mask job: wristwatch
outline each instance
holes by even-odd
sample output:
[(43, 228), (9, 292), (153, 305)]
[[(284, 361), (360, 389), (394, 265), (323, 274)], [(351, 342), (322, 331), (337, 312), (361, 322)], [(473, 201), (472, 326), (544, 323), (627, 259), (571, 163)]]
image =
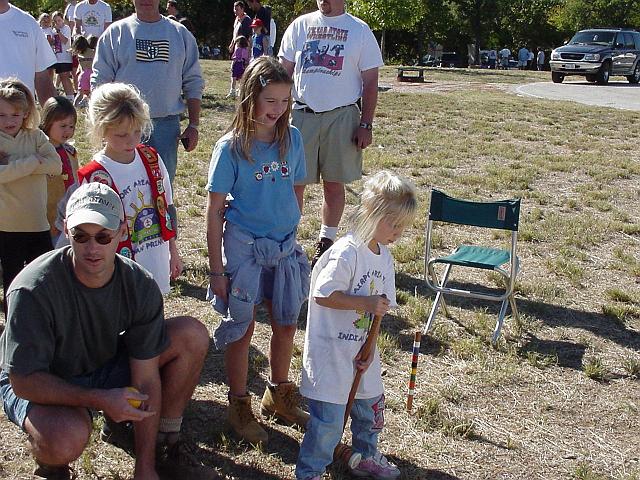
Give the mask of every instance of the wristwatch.
[(359, 127), (370, 131), (372, 130), (373, 125), (372, 123), (360, 122)]

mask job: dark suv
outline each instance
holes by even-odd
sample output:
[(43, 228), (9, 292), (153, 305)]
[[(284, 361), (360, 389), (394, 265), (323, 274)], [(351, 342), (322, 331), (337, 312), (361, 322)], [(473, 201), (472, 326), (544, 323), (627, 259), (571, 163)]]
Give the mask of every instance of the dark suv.
[(567, 44), (552, 51), (550, 63), (553, 83), (561, 83), (567, 75), (576, 75), (585, 76), (588, 81), (603, 84), (607, 84), (611, 75), (625, 76), (630, 83), (638, 83), (640, 79), (640, 33), (630, 29), (623, 29), (599, 28), (579, 31), (574, 36)]

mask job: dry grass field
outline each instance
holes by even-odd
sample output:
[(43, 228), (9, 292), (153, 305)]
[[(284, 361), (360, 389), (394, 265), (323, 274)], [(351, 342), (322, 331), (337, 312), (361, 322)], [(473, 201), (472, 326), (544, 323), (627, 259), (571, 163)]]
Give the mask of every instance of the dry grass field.
[[(519, 97), (511, 93), (509, 85), (550, 79), (548, 73), (428, 69), (425, 85), (396, 84), (394, 68), (383, 68), (381, 83), (392, 88), (380, 94), (373, 145), (365, 151), (365, 176), (385, 167), (410, 177), (420, 189), (420, 212), (413, 225), (392, 249), (396, 260), (399, 308), (383, 320), (379, 346), (386, 370), (387, 422), (379, 447), (401, 468), (403, 480), (527, 479), (640, 480), (640, 264), (640, 113)], [(433, 331), (423, 339), (414, 409), (410, 415), (404, 408), (413, 336), (426, 319), (433, 297), (421, 280), (426, 216), (430, 186), (471, 199), (522, 197), (519, 252), (523, 268), (517, 284), (517, 302), (523, 322), (519, 327), (508, 317), (496, 349), (488, 342), (498, 307), (483, 302), (450, 300), (451, 319), (440, 313)], [(223, 97), (228, 89), (229, 63), (204, 61), (207, 79), (200, 146), (180, 159), (175, 189), (182, 227), (179, 247), (187, 268), (166, 300), (166, 315), (189, 314), (199, 317), (212, 331), (218, 320), (205, 299), (208, 266), (204, 222), (206, 177), (211, 147), (228, 126), (235, 105)], [(262, 449), (239, 443), (223, 434), (226, 395), (221, 354), (212, 345), (197, 389), (187, 411), (183, 431), (202, 467), (199, 478), (258, 479), (292, 479), (301, 431), (267, 421), (271, 442)], [(81, 479), (122, 479), (131, 477), (133, 462), (128, 455), (96, 438), (74, 466)], [(33, 467), (25, 445), (25, 436), (0, 415), (0, 478), (29, 478)], [(268, 325), (262, 316), (254, 334), (250, 363), (250, 386), (256, 412), (267, 378)], [(307, 189), (304, 215), (299, 230), (299, 240), (310, 252), (319, 227), (320, 188)], [(508, 239), (501, 233), (481, 233), (441, 227), (435, 239), (438, 253), (451, 248), (458, 240), (481, 239), (496, 245)], [(298, 379), (306, 318), (301, 315), (292, 368), (293, 379)], [(83, 161), (91, 154), (80, 126), (76, 140)], [(348, 211), (357, 203), (361, 182), (348, 186)], [(337, 480), (351, 478), (341, 466), (333, 466), (325, 477)], [(481, 279), (498, 282), (493, 275)]]

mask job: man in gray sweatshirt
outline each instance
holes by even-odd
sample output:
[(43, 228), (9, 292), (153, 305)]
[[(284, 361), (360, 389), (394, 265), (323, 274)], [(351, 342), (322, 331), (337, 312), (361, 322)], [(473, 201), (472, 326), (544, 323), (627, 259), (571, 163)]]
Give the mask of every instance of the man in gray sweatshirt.
[[(99, 39), (93, 65), (91, 80), (92, 88), (104, 83), (117, 81), (135, 85), (149, 105), (154, 128), (148, 143), (158, 151), (167, 168), (172, 184), (176, 172), (178, 142), (181, 138), (187, 152), (197, 147), (201, 102), (204, 83), (198, 59), (198, 50), (195, 38), (184, 26), (159, 14), (159, 0), (134, 0), (135, 14), (112, 24)], [(186, 100), (189, 122), (183, 131), (180, 126), (180, 115), (185, 108), (183, 96)]]

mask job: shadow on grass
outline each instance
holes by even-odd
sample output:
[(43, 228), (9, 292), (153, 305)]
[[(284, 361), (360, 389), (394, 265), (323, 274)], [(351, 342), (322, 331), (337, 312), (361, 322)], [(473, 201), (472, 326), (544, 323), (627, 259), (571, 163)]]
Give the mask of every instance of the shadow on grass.
[(518, 354), (525, 358), (529, 352), (535, 352), (544, 355), (557, 357), (557, 366), (569, 368), (576, 370), (582, 370), (583, 363), (583, 359), (586, 349), (585, 345), (568, 341), (552, 340), (540, 339), (532, 335), (518, 351)]
[[(583, 311), (558, 305), (531, 300), (516, 296), (516, 301), (520, 315), (525, 315), (534, 320), (538, 320), (550, 327), (562, 327), (583, 329), (603, 338), (607, 339), (619, 345), (640, 352), (640, 334), (621, 323), (602, 313)], [(570, 342), (558, 342), (539, 340), (532, 336), (529, 350), (534, 349), (536, 345), (543, 349), (540, 353), (557, 354), (559, 360), (574, 368), (581, 368), (581, 359), (584, 352), (584, 346)], [(446, 300), (448, 305), (466, 310), (485, 309), (488, 314), (497, 316), (500, 306), (500, 302), (490, 302), (461, 297), (447, 296)], [(417, 288), (418, 295), (432, 298), (435, 296), (422, 280), (399, 272), (396, 276), (397, 288), (401, 289), (412, 295)], [(475, 284), (451, 281), (449, 285), (456, 288), (465, 289), (473, 288)], [(443, 316), (443, 311), (438, 311), (438, 317)], [(507, 317), (506, 322), (511, 320)]]
[[(216, 348), (212, 339), (210, 345), (200, 377), (199, 385), (204, 386), (213, 384), (220, 385), (227, 391), (226, 382), (226, 375), (224, 365), (224, 352)], [(261, 351), (252, 344), (249, 348), (249, 366), (247, 391), (261, 400), (266, 385), (261, 372), (264, 368), (268, 368), (268, 358), (266, 353)]]
[(173, 281), (173, 285), (177, 287), (177, 289), (180, 293), (180, 296), (184, 296), (194, 298), (202, 301), (206, 301), (207, 288), (200, 285), (194, 284), (180, 278)]
[[(539, 320), (550, 327), (558, 327), (581, 328), (601, 337), (633, 350), (640, 351), (640, 334), (608, 316), (602, 313), (584, 311), (552, 304), (531, 300), (516, 296), (516, 301), (519, 312), (535, 320)], [(488, 314), (497, 316), (500, 306), (500, 302), (488, 302), (462, 297), (446, 296), (447, 304), (456, 307), (467, 310), (472, 309), (486, 309)], [(429, 297), (435, 296), (423, 281), (399, 272), (396, 276), (396, 284), (401, 288), (409, 293), (413, 294), (415, 288), (418, 287), (418, 294)], [(449, 285), (456, 288), (467, 289), (473, 288), (475, 285), (471, 283), (457, 282), (451, 281)], [(438, 316), (444, 314), (439, 310)]]
[[(225, 429), (224, 420), (226, 416), (227, 405), (208, 400), (192, 400), (186, 413), (184, 430), (187, 442), (195, 447), (194, 453), (198, 460), (206, 466), (218, 469), (224, 476), (219, 478), (252, 478), (270, 480), (282, 477), (268, 473), (254, 466), (237, 463), (233, 460), (254, 447), (232, 437)], [(296, 439), (278, 430), (272, 429), (267, 421), (262, 423), (269, 435), (269, 441), (267, 445), (260, 448), (260, 452), (266, 456), (280, 458), (285, 464), (295, 464), (297, 457), (299, 445)]]

